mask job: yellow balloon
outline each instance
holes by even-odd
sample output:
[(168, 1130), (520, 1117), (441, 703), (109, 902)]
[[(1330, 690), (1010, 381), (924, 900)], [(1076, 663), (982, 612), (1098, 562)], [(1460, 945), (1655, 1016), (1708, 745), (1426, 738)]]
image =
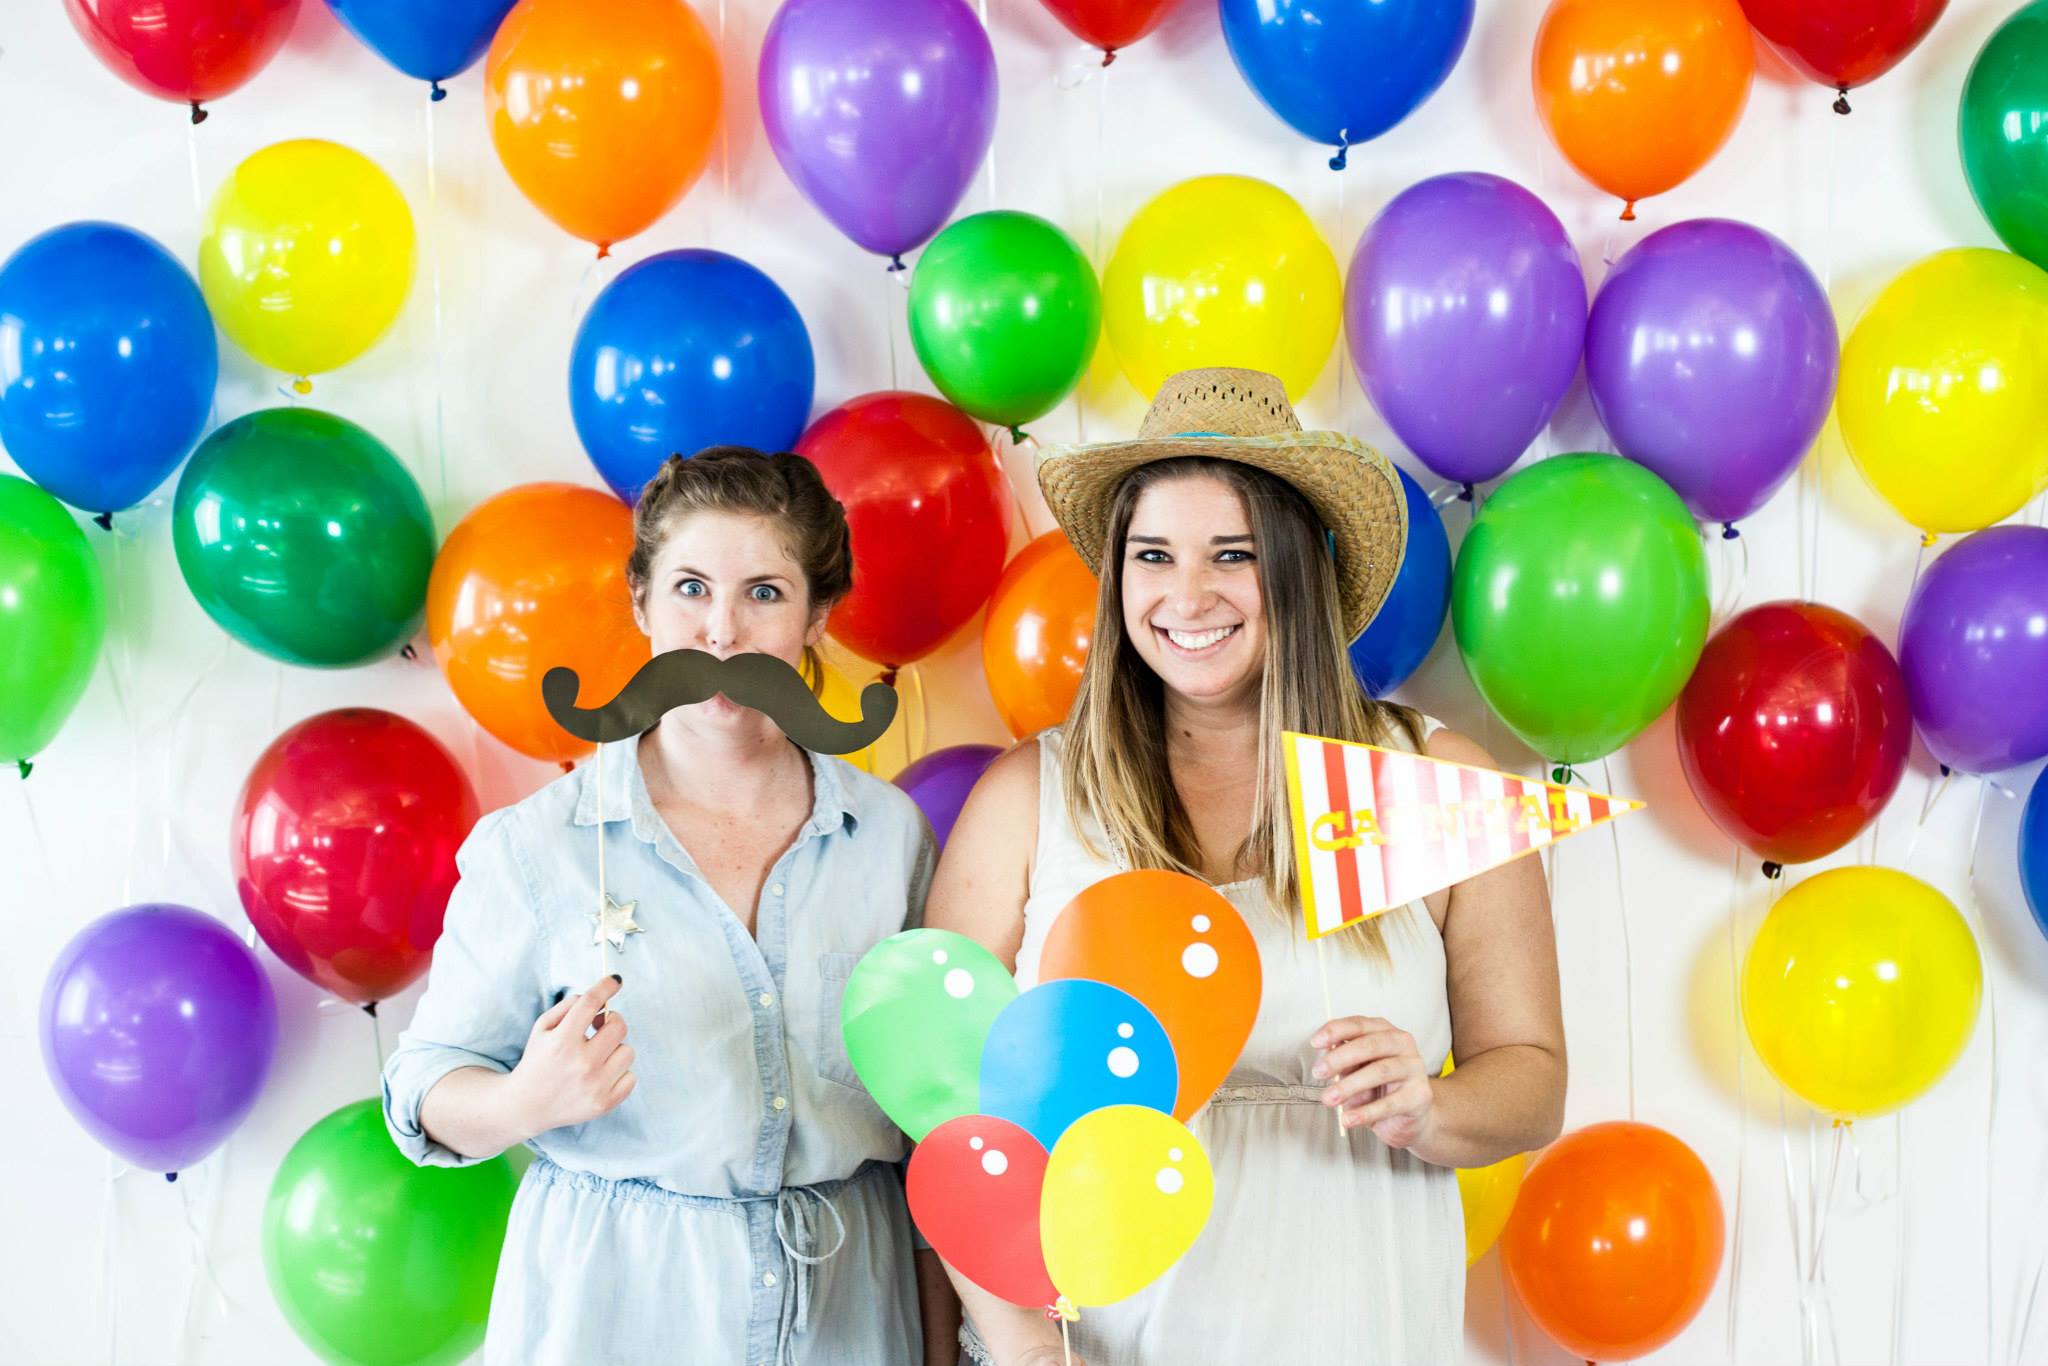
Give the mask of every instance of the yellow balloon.
[(1785, 1086), (1822, 1112), (1846, 1119), (1876, 1116), (1901, 1106), (1932, 1086), (1959, 1058), (1974, 1028), (1983, 982), (1975, 937), (1954, 905), (1936, 889), (1905, 873), (1878, 867), (1845, 867), (1819, 874), (1792, 888), (1768, 914), (1751, 946), (1744, 967), (1741, 1002), (1746, 1031), (1766, 1066)]
[(1858, 321), (1844, 345), (1837, 399), (1841, 429), (1850, 454), (1866, 478), (1906, 520), (1927, 533), (1977, 530), (2011, 515), (2048, 484), (2048, 273), (2019, 256), (1982, 247), (1937, 252), (1909, 268), (1889, 284)]
[(1152, 199), (1126, 227), (1103, 277), (1103, 305), (1107, 335), (1125, 375), (1149, 400), (1171, 374), (1191, 368), (1223, 366), (1247, 367), (1275, 374), (1295, 400), (1307, 392), (1328, 359), (1338, 332), (1342, 287), (1336, 258), (1300, 205), (1282, 190), (1264, 181), (1239, 175), (1210, 175), (1179, 183)]
[(199, 256), (199, 283), (215, 319), (229, 338), (263, 365), (300, 378), (335, 369), (366, 351), (394, 322), (410, 289), (414, 265), (414, 231), (410, 212), (398, 188), (375, 163), (354, 150), (329, 141), (302, 139), (274, 144), (246, 158), (217, 193), (207, 213)]
[[(840, 756), (861, 770), (889, 781), (909, 763), (912, 757), (908, 752), (907, 725), (900, 700), (897, 718), (875, 743), (859, 751)], [(852, 721), (860, 719), (860, 686), (853, 682), (830, 660), (821, 655), (822, 677), (817, 690), (820, 702), (826, 711), (839, 720)]]
[(1138, 1106), (1112, 1106), (1090, 1112), (1074, 1122), (1058, 1139), (1047, 1163), (1041, 1195), (1041, 1239), (1047, 1270), (1056, 1289), (1077, 1306), (1100, 1306), (1123, 1300), (1151, 1283), (1183, 1255), (1203, 1229), (1213, 1202), (1213, 1176), (1207, 1155), (1194, 1135), (1170, 1114)]
[(1516, 1154), (1500, 1162), (1479, 1168), (1457, 1170), (1456, 1175), (1464, 1218), (1467, 1267), (1477, 1262), (1497, 1240), (1511, 1213), (1520, 1188), (1527, 1160), (1526, 1154)]

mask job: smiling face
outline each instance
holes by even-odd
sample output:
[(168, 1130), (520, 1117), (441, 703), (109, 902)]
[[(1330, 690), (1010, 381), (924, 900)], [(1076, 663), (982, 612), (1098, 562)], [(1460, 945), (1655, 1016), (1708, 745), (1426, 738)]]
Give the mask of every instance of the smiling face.
[(1136, 498), (1121, 553), (1121, 602), (1124, 631), (1137, 655), (1158, 675), (1169, 692), (1203, 703), (1233, 703), (1255, 694), (1260, 684), (1266, 648), (1265, 616), (1258, 555), (1247, 508), (1237, 491), (1212, 474), (1192, 472), (1150, 483)]
[[(657, 653), (686, 648), (700, 650), (722, 659), (745, 653), (770, 654), (800, 668), (805, 650), (823, 636), (829, 606), (812, 604), (804, 572), (790, 552), (783, 527), (768, 517), (738, 512), (696, 511), (674, 518), (653, 557), (646, 583), (635, 605), (635, 617)], [(690, 709), (707, 718), (730, 718), (753, 713), (720, 695)]]

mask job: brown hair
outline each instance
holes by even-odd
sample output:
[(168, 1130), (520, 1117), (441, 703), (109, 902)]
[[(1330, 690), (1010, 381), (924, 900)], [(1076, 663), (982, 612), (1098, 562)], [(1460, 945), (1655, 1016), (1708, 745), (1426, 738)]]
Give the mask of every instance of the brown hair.
[[(757, 516), (778, 524), (786, 550), (802, 572), (812, 608), (829, 608), (852, 588), (853, 563), (846, 513), (809, 459), (793, 453), (768, 454), (741, 446), (712, 446), (691, 456), (671, 455), (642, 490), (634, 509), (634, 544), (625, 569), (634, 603), (642, 603), (658, 552), (678, 518), (706, 511)], [(805, 648), (804, 670), (815, 691), (822, 678), (822, 666), (813, 648)]]
[[(1262, 879), (1274, 905), (1290, 916), (1300, 897), (1281, 737), (1283, 729), (1362, 743), (1387, 744), (1397, 729), (1418, 749), (1422, 725), (1415, 711), (1369, 699), (1352, 674), (1341, 629), (1335, 571), (1322, 523), (1305, 497), (1279, 477), (1239, 462), (1186, 456), (1141, 466), (1118, 484), (1108, 519), (1092, 644), (1065, 731), (1064, 795), (1071, 820), (1087, 841), (1091, 819), (1134, 868), (1164, 868), (1199, 875), (1199, 841), (1173, 783), (1167, 758), (1163, 683), (1131, 645), (1123, 625), (1124, 544), (1139, 497), (1151, 486), (1189, 476), (1215, 477), (1237, 494), (1246, 509), (1258, 558), (1266, 644), (1260, 684), (1257, 793), (1250, 832), (1233, 856), (1234, 871)], [(1382, 925), (1376, 918), (1343, 938), (1375, 959), (1387, 958)]]

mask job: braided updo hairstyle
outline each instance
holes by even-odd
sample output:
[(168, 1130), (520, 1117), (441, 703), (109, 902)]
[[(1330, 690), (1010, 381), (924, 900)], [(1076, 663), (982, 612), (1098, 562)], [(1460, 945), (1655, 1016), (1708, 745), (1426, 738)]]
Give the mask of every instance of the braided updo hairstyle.
[[(763, 517), (776, 525), (786, 549), (803, 574), (812, 608), (829, 607), (851, 591), (853, 564), (846, 514), (808, 458), (792, 453), (769, 454), (741, 446), (713, 446), (691, 456), (671, 455), (644, 487), (634, 509), (634, 544), (625, 569), (635, 605), (642, 605), (657, 554), (676, 523), (693, 512), (721, 512)], [(822, 678), (822, 665), (814, 649), (806, 647), (803, 671), (815, 690)]]

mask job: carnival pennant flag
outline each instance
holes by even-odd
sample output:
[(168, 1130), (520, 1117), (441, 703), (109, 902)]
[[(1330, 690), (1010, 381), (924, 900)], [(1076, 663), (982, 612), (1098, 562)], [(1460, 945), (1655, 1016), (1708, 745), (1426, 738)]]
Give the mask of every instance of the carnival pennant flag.
[(1570, 835), (1642, 807), (1644, 803), (1403, 751), (1286, 732), (1283, 739), (1308, 938), (1314, 939), (1425, 896)]

